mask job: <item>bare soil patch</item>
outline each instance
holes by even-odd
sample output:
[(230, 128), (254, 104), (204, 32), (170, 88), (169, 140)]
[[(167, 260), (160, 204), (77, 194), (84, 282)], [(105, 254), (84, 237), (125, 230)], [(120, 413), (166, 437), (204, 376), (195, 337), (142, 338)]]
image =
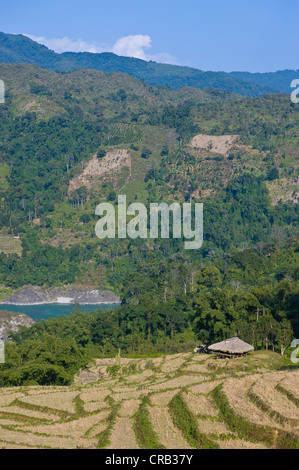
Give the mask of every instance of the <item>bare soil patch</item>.
[(99, 178), (106, 175), (111, 173), (115, 174), (115, 173), (119, 172), (122, 167), (128, 167), (131, 172), (131, 158), (129, 152), (125, 149), (115, 149), (108, 151), (104, 158), (97, 158), (97, 155), (94, 155), (82, 172), (78, 177), (74, 178), (70, 181), (69, 188), (69, 193), (70, 193), (83, 186), (89, 189), (94, 185)]
[(227, 154), (234, 143), (237, 137), (236, 135), (223, 135), (219, 136), (199, 134), (194, 137), (190, 141), (189, 145), (194, 148), (199, 148), (208, 150), (211, 152), (220, 154), (227, 155)]

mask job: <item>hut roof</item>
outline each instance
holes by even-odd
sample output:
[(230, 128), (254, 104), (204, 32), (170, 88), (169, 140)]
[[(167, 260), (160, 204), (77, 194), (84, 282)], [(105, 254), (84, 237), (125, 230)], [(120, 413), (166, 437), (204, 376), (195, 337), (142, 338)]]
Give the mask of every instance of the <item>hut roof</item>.
[(249, 351), (254, 350), (253, 346), (241, 340), (237, 337), (233, 337), (218, 343), (213, 344), (208, 347), (209, 350), (217, 351), (225, 353), (233, 353), (240, 354), (245, 353)]

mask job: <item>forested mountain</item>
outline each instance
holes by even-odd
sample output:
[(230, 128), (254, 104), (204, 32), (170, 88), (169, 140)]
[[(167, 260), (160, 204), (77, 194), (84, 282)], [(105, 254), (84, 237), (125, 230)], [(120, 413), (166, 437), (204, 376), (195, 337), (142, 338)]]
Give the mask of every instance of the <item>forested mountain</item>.
[[(5, 384), (20, 384), (32, 378), (24, 351), (34, 351), (27, 361), (39, 361), (40, 370), (49, 370), (40, 364), (64, 360), (72, 350), (70, 373), (74, 372), (85, 360), (94, 343), (113, 355), (120, 346), (124, 352), (175, 352), (198, 341), (210, 342), (236, 335), (259, 346), (287, 347), (293, 334), (298, 335), (298, 192), (298, 106), (285, 94), (246, 97), (225, 91), (184, 86), (176, 90), (152, 86), (124, 73), (107, 73), (87, 69), (58, 73), (30, 64), (0, 64), (0, 78), (6, 83), (5, 103), (0, 105), (0, 281), (2, 297), (10, 291), (26, 284), (45, 286), (77, 284), (109, 288), (120, 294), (123, 305), (112, 313), (90, 316), (74, 316), (72, 320), (56, 319), (45, 325), (39, 325), (18, 336), (2, 378)], [(148, 207), (151, 202), (204, 202), (204, 242), (200, 250), (185, 250), (182, 239), (98, 239), (95, 234), (95, 207), (99, 202), (110, 201), (117, 210), (117, 194), (126, 194), (128, 204), (135, 201), (142, 202)], [(62, 346), (61, 358), (55, 359), (51, 352), (54, 343)], [(14, 357), (20, 353), (25, 361), (16, 374)], [(72, 338), (68, 337), (69, 321), (73, 323)]]
[(35, 64), (43, 68), (54, 71), (70, 71), (76, 69), (86, 68), (99, 70), (103, 72), (121, 72), (132, 75), (139, 79), (143, 79), (146, 83), (156, 86), (168, 86), (173, 89), (177, 89), (183, 86), (191, 86), (201, 88), (216, 88), (240, 94), (246, 96), (259, 96), (269, 93), (291, 93), (290, 84), (293, 78), (298, 78), (298, 72), (288, 70), (265, 74), (252, 74), (245, 72), (235, 72), (231, 73), (204, 71), (189, 67), (161, 64), (150, 61), (148, 62), (140, 59), (118, 56), (112, 53), (79, 53), (67, 52), (60, 54), (54, 52), (23, 35), (16, 35), (0, 33), (0, 63), (26, 63)]
[(238, 72), (232, 72), (229, 74), (238, 78), (255, 83), (259, 85), (270, 87), (285, 93), (289, 93), (293, 90), (290, 86), (291, 82), (299, 77), (299, 70), (291, 70), (288, 69), (275, 72), (260, 73)]

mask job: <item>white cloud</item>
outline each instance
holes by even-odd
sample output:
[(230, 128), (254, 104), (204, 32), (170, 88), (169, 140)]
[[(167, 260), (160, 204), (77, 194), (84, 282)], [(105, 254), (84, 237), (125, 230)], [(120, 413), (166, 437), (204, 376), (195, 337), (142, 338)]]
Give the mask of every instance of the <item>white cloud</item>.
[(146, 60), (149, 61), (149, 60), (154, 61), (159, 63), (170, 64), (180, 65), (175, 56), (173, 56), (167, 53), (157, 53), (159, 54), (148, 55)]
[(130, 35), (121, 38), (117, 40), (113, 46), (112, 51), (116, 54), (122, 56), (126, 56), (133, 57), (145, 60), (148, 60), (144, 49), (147, 49), (151, 47), (151, 40), (150, 36), (146, 35)]
[(68, 37), (47, 39), (49, 38), (41, 36), (36, 36), (28, 34), (24, 34), (24, 35), (37, 42), (44, 45), (58, 53), (67, 52), (89, 52), (93, 53), (112, 52), (120, 56), (134, 57), (148, 61), (150, 60), (162, 63), (174, 64), (178, 64), (176, 58), (167, 53), (149, 54), (145, 52), (151, 48), (151, 39), (149, 35), (131, 35), (122, 37), (116, 40), (116, 41), (112, 47), (107, 44), (101, 44), (97, 42), (88, 42), (81, 39), (74, 40)]
[(177, 64), (176, 58), (167, 53), (149, 54), (145, 51), (151, 48), (151, 40), (150, 36), (146, 35), (130, 35), (121, 38), (116, 41), (112, 48), (112, 52), (118, 55), (123, 56), (133, 57), (141, 59), (148, 61), (150, 60), (158, 62), (165, 63)]
[(102, 45), (96, 42), (87, 42), (81, 39), (73, 40), (67, 37), (59, 38), (48, 39), (42, 36), (37, 36), (26, 34), (24, 35), (35, 41), (46, 46), (50, 49), (58, 53), (67, 52), (90, 52), (94, 53), (103, 52), (107, 50), (108, 45)]

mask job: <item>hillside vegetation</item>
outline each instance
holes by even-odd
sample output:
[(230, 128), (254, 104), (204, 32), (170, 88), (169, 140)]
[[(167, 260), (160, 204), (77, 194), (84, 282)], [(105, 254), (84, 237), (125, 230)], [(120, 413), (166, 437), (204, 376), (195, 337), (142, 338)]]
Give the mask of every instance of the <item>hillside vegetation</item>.
[[(191, 344), (195, 341), (211, 342), (235, 335), (256, 345), (283, 352), (298, 333), (298, 220), (296, 184), (298, 176), (298, 108), (286, 95), (276, 94), (252, 98), (212, 89), (184, 87), (178, 90), (151, 86), (123, 73), (107, 73), (84, 69), (60, 74), (33, 65), (1, 64), (0, 75), (6, 85), (6, 103), (0, 107), (0, 182), (2, 246), (0, 236), (0, 274), (1, 292), (28, 284), (48, 287), (71, 284), (112, 289), (121, 296), (122, 306), (110, 317), (97, 320), (97, 338), (90, 338), (90, 319), (86, 319), (84, 345), (89, 342), (129, 352), (184, 352), (184, 342)], [(135, 201), (148, 205), (152, 202), (204, 202), (204, 241), (201, 250), (184, 250), (183, 239), (98, 239), (95, 234), (95, 206), (102, 201), (111, 202), (117, 210), (117, 194), (126, 194), (128, 204)], [(27, 375), (26, 360), (36, 362), (41, 347), (42, 362), (36, 370), (38, 377), (49, 370), (49, 384), (61, 377), (62, 383), (69, 383), (80, 365), (91, 358), (76, 347), (82, 342), (61, 347), (62, 364), (48, 354), (54, 345), (43, 344), (40, 331), (38, 337), (25, 336), (12, 353), (12, 366), (6, 377), (6, 385), (23, 383), (33, 378)], [(23, 355), (34, 338), (38, 343), (31, 356)], [(75, 353), (69, 367), (63, 366), (68, 349)], [(27, 357), (18, 371), (16, 357)], [(51, 332), (62, 341), (60, 326)]]

